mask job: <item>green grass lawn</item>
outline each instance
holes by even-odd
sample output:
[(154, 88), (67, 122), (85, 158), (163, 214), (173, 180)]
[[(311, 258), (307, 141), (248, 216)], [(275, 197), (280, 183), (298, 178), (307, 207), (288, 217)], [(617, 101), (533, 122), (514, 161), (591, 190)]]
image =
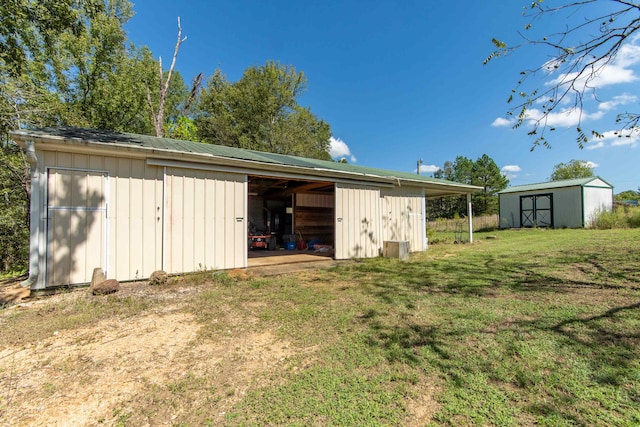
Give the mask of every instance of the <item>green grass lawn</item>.
[[(427, 252), (413, 255), (409, 262), (381, 258), (352, 262), (335, 269), (269, 278), (234, 278), (228, 274), (204, 272), (166, 289), (173, 298), (113, 297), (18, 314), (6, 320), (0, 339), (22, 345), (26, 339), (36, 340), (39, 333), (50, 336), (53, 331), (94, 323), (98, 317), (123, 316), (133, 325), (137, 314), (160, 311), (171, 304), (195, 317), (201, 326), (197, 343), (216, 342), (232, 327), (234, 334), (268, 332), (295, 350), (274, 369), (252, 379), (246, 394), (233, 396), (233, 385), (222, 383), (214, 367), (186, 372), (184, 378), (171, 384), (150, 385), (144, 396), (131, 402), (123, 411), (132, 425), (159, 422), (162, 407), (189, 408), (171, 421), (173, 425), (219, 425), (219, 402), (234, 400), (223, 419), (226, 425), (310, 425), (361, 426), (384, 425), (470, 425), (627, 426), (640, 425), (640, 229), (619, 230), (531, 230), (476, 233), (474, 244), (433, 244)], [(186, 294), (181, 301), (179, 286), (196, 286), (202, 291)], [(193, 366), (202, 365), (209, 357), (203, 353)], [(39, 318), (43, 323), (42, 331), (33, 325)], [(227, 317), (235, 317), (232, 325), (225, 323)]]
[(640, 230), (528, 230), (492, 232), (497, 239), (487, 240), (480, 232), (474, 245), (435, 245), (407, 263), (386, 259), (367, 260), (320, 275), (313, 282), (264, 284), (256, 298), (271, 300), (271, 305), (261, 315), (264, 322), (275, 322), (285, 338), (322, 347), (321, 356), (304, 372), (287, 376), (283, 383), (251, 392), (227, 418), (232, 424), (367, 425), (412, 423), (407, 402), (418, 401), (426, 383), (435, 387), (432, 425), (640, 425)]

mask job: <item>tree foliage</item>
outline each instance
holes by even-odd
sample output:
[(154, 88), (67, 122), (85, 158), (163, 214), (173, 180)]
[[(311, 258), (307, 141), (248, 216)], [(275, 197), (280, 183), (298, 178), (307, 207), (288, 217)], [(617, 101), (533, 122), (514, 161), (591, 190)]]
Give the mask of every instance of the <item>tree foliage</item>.
[(330, 125), (315, 116), (310, 109), (298, 105), (298, 99), (306, 88), (306, 78), (304, 73), (296, 71), (294, 67), (269, 61), (264, 66), (248, 68), (238, 82), (230, 83), (219, 69), (211, 77), (207, 88), (202, 91), (199, 104), (199, 113), (195, 121), (201, 141), (222, 145), (255, 150), (325, 159), (330, 159), (328, 152), (330, 133)]
[[(133, 13), (129, 0), (11, 0), (0, 4), (0, 128), (2, 144), (0, 158), (0, 269), (20, 270), (25, 267), (28, 248), (29, 168), (20, 150), (6, 138), (7, 131), (28, 127), (65, 125), (152, 134), (154, 129), (145, 86), (157, 78), (159, 67), (147, 48), (137, 48), (128, 43), (124, 26)], [(175, 73), (167, 91), (164, 114), (168, 125), (182, 115), (188, 93), (181, 77)], [(156, 84), (150, 95), (158, 106), (160, 89)]]
[[(501, 172), (494, 160), (485, 153), (475, 161), (463, 156), (458, 156), (454, 162), (446, 161), (443, 168), (434, 173), (435, 178), (443, 179), (483, 187), (482, 191), (472, 196), (473, 214), (478, 216), (498, 213), (498, 198), (497, 193), (507, 187), (509, 181)], [(430, 218), (452, 218), (457, 215), (462, 216), (467, 215), (466, 197), (446, 197), (428, 200), (428, 209)]]
[(615, 195), (613, 200), (620, 201), (633, 201), (631, 200), (639, 201), (640, 199), (640, 187), (637, 191), (631, 190), (624, 191)]
[(556, 164), (553, 169), (550, 179), (551, 181), (555, 181), (572, 179), (593, 177), (594, 173), (590, 164), (586, 161), (573, 159), (569, 162)]
[(29, 227), (28, 209), (29, 191), (29, 184), (25, 157), (15, 144), (10, 143), (3, 139), (0, 143), (0, 271), (11, 271), (16, 272), (26, 269), (29, 249), (28, 245)]
[[(520, 78), (506, 101), (512, 105), (506, 114), (514, 120), (514, 128), (519, 128), (526, 122), (532, 126), (528, 132), (534, 139), (532, 149), (540, 145), (550, 147), (547, 133), (555, 130), (554, 120), (560, 115), (576, 115), (576, 143), (581, 148), (593, 138), (603, 138), (603, 132), (594, 129), (584, 130), (582, 125), (587, 115), (582, 111), (585, 101), (604, 102), (598, 96), (601, 75), (607, 68), (612, 66), (617, 56), (637, 35), (640, 25), (640, 3), (621, 0), (588, 0), (566, 1), (562, 4), (552, 3), (547, 4), (541, 0), (531, 0), (523, 10), (523, 14), (527, 20), (523, 32), (519, 33), (522, 40), (520, 44), (511, 45), (494, 38), (493, 43), (496, 49), (484, 60), (485, 64), (495, 58), (511, 54), (526, 47), (533, 47), (548, 54), (553, 59), (520, 72)], [(616, 120), (618, 129), (614, 133), (619, 137), (628, 137), (638, 129), (639, 113), (620, 111)], [(535, 78), (544, 76), (545, 82), (539, 82)], [(556, 27), (556, 31), (552, 32), (547, 29)]]

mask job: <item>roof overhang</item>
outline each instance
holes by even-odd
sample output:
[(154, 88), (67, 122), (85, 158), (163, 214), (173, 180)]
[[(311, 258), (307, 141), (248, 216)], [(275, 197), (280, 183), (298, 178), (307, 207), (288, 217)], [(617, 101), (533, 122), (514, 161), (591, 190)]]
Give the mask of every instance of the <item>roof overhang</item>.
[(23, 148), (29, 140), (34, 143), (36, 150), (66, 152), (133, 158), (145, 160), (147, 164), (154, 166), (168, 166), (262, 175), (285, 178), (336, 182), (387, 187), (400, 187), (405, 186), (423, 188), (428, 198), (472, 194), (482, 190), (482, 187), (446, 181), (426, 181), (419, 178), (413, 179), (393, 175), (393, 171), (384, 174), (336, 170), (318, 167), (309, 167), (257, 161), (202, 153), (196, 153), (164, 148), (158, 148), (115, 142), (94, 141), (89, 139), (47, 134), (39, 131), (20, 130), (10, 132), (11, 138)]

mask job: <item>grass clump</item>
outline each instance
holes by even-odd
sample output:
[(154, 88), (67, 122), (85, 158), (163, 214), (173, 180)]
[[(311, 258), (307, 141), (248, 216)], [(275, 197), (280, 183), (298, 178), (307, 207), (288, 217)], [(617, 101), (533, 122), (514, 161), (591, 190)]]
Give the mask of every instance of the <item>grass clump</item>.
[(608, 229), (640, 228), (640, 207), (630, 206), (617, 206), (612, 210), (598, 213), (591, 224), (592, 228), (601, 229), (601, 230)]

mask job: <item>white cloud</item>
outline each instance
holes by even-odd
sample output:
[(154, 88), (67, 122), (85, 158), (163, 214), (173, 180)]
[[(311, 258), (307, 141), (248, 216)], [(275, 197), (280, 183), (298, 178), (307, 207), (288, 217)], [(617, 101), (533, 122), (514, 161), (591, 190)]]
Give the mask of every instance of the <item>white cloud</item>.
[(587, 150), (591, 150), (598, 149), (602, 148), (606, 146), (605, 142), (600, 140), (599, 142), (592, 141), (586, 144), (585, 147)]
[(330, 140), (329, 154), (334, 160), (338, 160), (344, 158), (349, 158), (350, 163), (356, 163), (357, 161), (356, 157), (352, 155), (349, 147), (344, 141), (339, 138), (335, 138), (331, 135)]
[(621, 67), (628, 67), (640, 63), (640, 46), (635, 43), (640, 39), (636, 36), (631, 42), (631, 43), (623, 45), (619, 50), (614, 62), (614, 65)]
[(512, 124), (513, 123), (509, 120), (501, 117), (497, 117), (491, 125), (493, 127), (500, 127), (511, 126)]
[(503, 172), (511, 172), (511, 173), (515, 172), (519, 172), (522, 170), (520, 166), (516, 165), (506, 165), (501, 168), (502, 173)]
[[(640, 62), (640, 46), (633, 44), (626, 44), (621, 47), (613, 61), (607, 62), (610, 58), (604, 58), (598, 63), (594, 64), (593, 69), (596, 69), (596, 74), (587, 69), (579, 78), (577, 72), (559, 74), (556, 78), (544, 83), (549, 86), (568, 84), (575, 79), (576, 81), (571, 85), (579, 90), (584, 90), (588, 88), (601, 88), (607, 86), (637, 81), (638, 77), (630, 67), (635, 65)], [(543, 68), (549, 71), (555, 70), (554, 65), (558, 64), (555, 59), (544, 64)]]
[(620, 137), (615, 139), (611, 141), (611, 146), (625, 146), (630, 145), (628, 146), (634, 147), (638, 145), (639, 139), (637, 135), (624, 135)]
[(420, 173), (433, 173), (439, 170), (441, 168), (435, 165), (427, 165), (421, 164), (420, 167)]
[[(582, 91), (586, 94), (598, 89), (608, 86), (636, 82), (640, 80), (635, 70), (640, 64), (640, 36), (635, 36), (629, 42), (621, 46), (614, 59), (604, 58), (591, 68), (594, 72), (587, 70), (579, 78), (577, 73), (558, 73), (564, 64), (555, 59), (549, 61), (542, 65), (542, 69), (546, 71), (550, 79), (544, 83), (547, 87), (561, 86), (561, 90), (570, 89), (564, 85), (571, 85), (571, 91)], [(574, 98), (570, 96), (563, 97), (561, 106), (566, 107), (549, 113), (545, 118), (541, 109), (532, 108), (527, 110), (525, 119), (531, 125), (544, 117), (544, 123), (548, 127), (574, 127), (587, 120), (599, 120), (608, 112), (612, 111), (621, 106), (638, 102), (638, 96), (624, 93), (606, 101), (596, 100), (595, 94), (592, 100), (597, 101), (597, 111), (590, 112), (573, 104)], [(490, 126), (497, 127), (512, 126), (515, 121), (497, 117)], [(636, 138), (627, 138), (625, 142), (620, 139), (609, 145), (630, 145), (634, 146), (640, 141)], [(607, 143), (598, 142), (586, 147), (590, 149), (603, 148)], [(537, 99), (536, 104), (544, 104), (549, 102), (548, 98)], [(585, 96), (584, 102), (586, 107), (588, 100)]]
[[(585, 90), (589, 88), (601, 88), (608, 86), (624, 83), (631, 83), (637, 81), (638, 77), (631, 68), (626, 68), (633, 65), (635, 65), (638, 61), (634, 54), (627, 53), (623, 59), (616, 58), (616, 60), (608, 64), (597, 64), (593, 66), (597, 71), (595, 74), (588, 70), (579, 77), (577, 72), (573, 73), (563, 73), (545, 83), (546, 86), (550, 86), (563, 85), (571, 83), (573, 87), (579, 90)], [(618, 57), (622, 54), (618, 52)], [(639, 46), (633, 46), (635, 49)]]
[(516, 165), (506, 165), (501, 168), (501, 173), (506, 177), (510, 179), (516, 178), (518, 175), (519, 174), (516, 174), (522, 170), (520, 166)]
[(607, 131), (602, 133), (603, 138), (594, 139), (584, 147), (590, 150), (599, 149), (607, 147), (627, 146), (636, 147), (640, 141), (640, 137), (637, 133), (628, 131), (621, 132), (617, 131)]
[[(582, 110), (575, 108), (567, 109), (557, 112), (548, 113), (545, 119), (545, 124), (550, 127), (554, 127), (558, 126), (563, 127), (570, 127), (575, 126), (580, 123), (581, 118), (584, 119), (584, 116), (581, 117)], [(526, 113), (525, 119), (532, 123), (539, 120), (543, 117), (543, 112), (538, 109), (529, 109)]]
[(584, 161), (586, 162), (583, 162), (587, 167), (592, 168), (590, 169), (597, 168), (599, 165), (597, 163), (590, 161)]
[(610, 101), (601, 102), (598, 108), (602, 111), (609, 111), (619, 106), (637, 102), (637, 96), (626, 94), (616, 96)]

